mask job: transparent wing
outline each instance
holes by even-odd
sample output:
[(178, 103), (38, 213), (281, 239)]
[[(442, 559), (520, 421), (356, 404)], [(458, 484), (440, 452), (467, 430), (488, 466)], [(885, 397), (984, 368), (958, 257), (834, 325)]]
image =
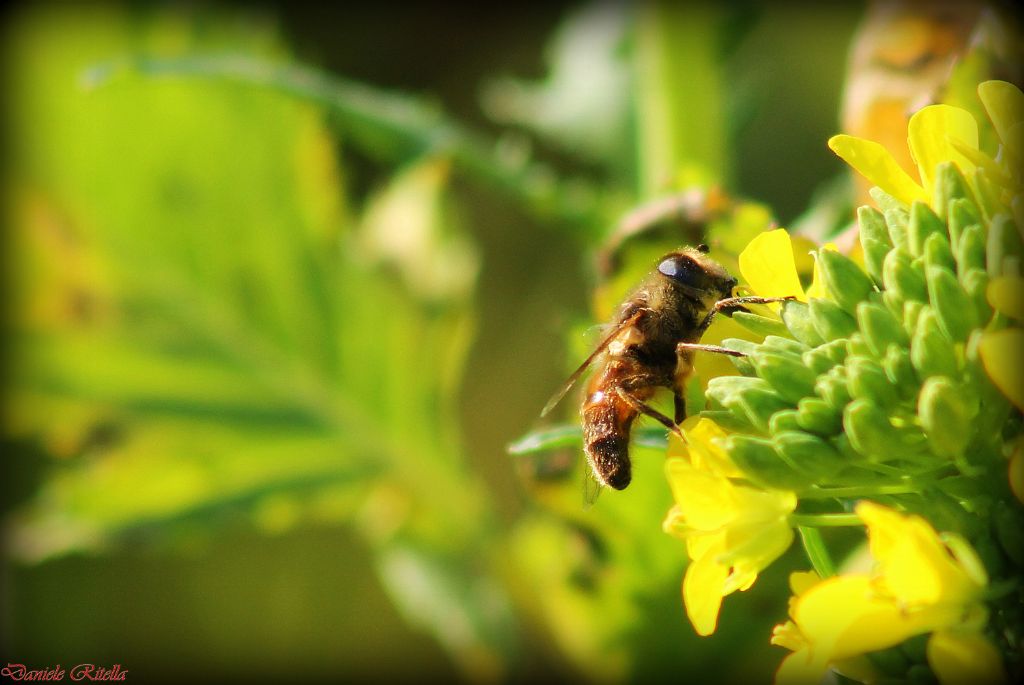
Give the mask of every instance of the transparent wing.
[(608, 346), (619, 334), (623, 329), (633, 325), (638, 321), (644, 310), (640, 310), (615, 326), (581, 365), (566, 381), (562, 386), (549, 400), (541, 412), (541, 417), (547, 416), (558, 404), (598, 356), (606, 350)]
[(583, 488), (583, 494), (584, 508), (588, 509), (593, 506), (604, 488), (597, 479), (588, 463), (584, 468), (584, 473), (582, 486)]

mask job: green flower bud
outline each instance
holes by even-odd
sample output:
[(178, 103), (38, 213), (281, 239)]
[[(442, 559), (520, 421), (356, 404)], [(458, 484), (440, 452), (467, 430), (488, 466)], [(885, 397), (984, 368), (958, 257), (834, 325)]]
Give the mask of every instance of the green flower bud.
[(930, 268), (927, 272), (927, 282), (930, 302), (938, 318), (940, 326), (954, 342), (965, 342), (971, 330), (977, 326), (977, 318), (974, 306), (954, 275), (948, 269)]
[(923, 385), (918, 402), (918, 414), (932, 450), (936, 454), (944, 457), (957, 458), (961, 456), (969, 441), (972, 431), (971, 421), (976, 413), (964, 399), (963, 389), (947, 377), (937, 376), (928, 379)]
[(770, 390), (752, 389), (743, 393), (739, 399), (739, 405), (751, 423), (758, 431), (766, 434), (769, 430), (769, 423), (772, 415), (777, 412), (790, 406), (779, 394)]
[(959, 273), (965, 273), (972, 269), (986, 269), (986, 246), (987, 236), (984, 226), (980, 224), (974, 224), (967, 227), (962, 233), (957, 247), (956, 258)]
[(845, 432), (854, 448), (864, 456), (874, 461), (882, 461), (913, 456), (919, 453), (914, 436), (894, 427), (889, 419), (888, 413), (872, 402), (865, 399), (856, 399), (845, 407), (842, 421)]
[(934, 311), (930, 306), (925, 308), (918, 320), (918, 325), (911, 342), (911, 362), (922, 382), (930, 376), (956, 376), (958, 367), (956, 354), (950, 339), (942, 329)]
[(848, 437), (845, 434), (841, 433), (838, 435), (833, 436), (828, 439), (829, 444), (833, 446), (844, 458), (848, 462), (855, 461), (863, 457), (853, 447)]
[(726, 409), (706, 409), (701, 411), (700, 415), (713, 421), (726, 430), (731, 432), (740, 433), (751, 431), (752, 427), (745, 416), (742, 417), (731, 411)]
[(861, 357), (852, 357), (847, 359), (846, 365), (849, 381), (849, 389), (854, 398), (870, 400), (882, 408), (889, 408), (895, 405), (899, 399), (894, 385), (889, 381), (882, 366), (872, 359)]
[(874, 289), (870, 279), (858, 265), (848, 258), (833, 250), (820, 250), (817, 255), (826, 289), (832, 299), (843, 309), (852, 314), (859, 303), (865, 300)]
[(723, 447), (733, 462), (739, 468), (754, 482), (762, 487), (778, 489), (797, 489), (807, 486), (809, 479), (796, 471), (782, 460), (769, 440), (749, 436), (731, 435), (723, 443)]
[(827, 373), (819, 376), (815, 384), (815, 394), (826, 401), (836, 412), (840, 411), (851, 399), (847, 370), (844, 366), (834, 368)]
[(917, 301), (910, 300), (905, 302), (903, 306), (903, 328), (908, 335), (912, 336), (916, 330), (919, 317), (921, 313), (927, 305)]
[(847, 355), (871, 356), (873, 354), (870, 347), (866, 343), (862, 334), (858, 332), (849, 337), (847, 344)]
[(816, 375), (813, 370), (803, 364), (802, 358), (771, 351), (762, 351), (751, 358), (758, 375), (768, 381), (781, 398), (789, 402), (795, 403), (804, 397), (813, 394)]
[(917, 395), (919, 388), (918, 380), (911, 359), (910, 353), (906, 348), (895, 345), (890, 345), (883, 361), (882, 366), (888, 379), (893, 385), (901, 399), (909, 400)]
[(732, 318), (738, 323), (748, 330), (758, 335), (767, 335), (788, 336), (790, 333), (785, 324), (780, 320), (762, 316), (748, 312), (739, 311), (732, 314)]
[(1001, 211), (1004, 205), (1001, 200), (999, 188), (991, 182), (983, 168), (977, 167), (974, 173), (974, 185), (976, 189), (975, 202), (982, 211), (984, 217), (990, 221)]
[(860, 325), (861, 332), (873, 356), (877, 359), (883, 358), (889, 345), (894, 343), (903, 346), (907, 344), (908, 340), (900, 321), (885, 307), (876, 303), (862, 303), (857, 310), (857, 319)]
[(828, 442), (814, 435), (801, 431), (797, 432), (781, 432), (773, 437), (773, 444), (776, 450), (785, 461), (796, 469), (818, 479), (832, 476), (838, 472), (846, 465), (846, 461)]
[(950, 202), (948, 212), (948, 224), (951, 243), (954, 249), (958, 248), (960, 238), (968, 226), (981, 223), (981, 213), (972, 201), (964, 198), (958, 198)]
[(949, 210), (950, 203), (956, 201), (965, 201), (973, 204), (973, 194), (963, 176), (954, 163), (946, 161), (937, 165), (935, 175), (935, 183), (933, 197), (935, 201), (934, 206), (938, 208), (943, 219), (950, 217)]
[(994, 217), (990, 223), (986, 248), (986, 256), (989, 275), (994, 278), (1003, 275), (1004, 258), (1011, 256), (1020, 257), (1022, 253), (1021, 244), (1021, 238), (1013, 221), (1008, 214), (1001, 214)]
[(933, 232), (927, 239), (924, 246), (924, 261), (926, 268), (931, 267), (944, 268), (954, 272), (956, 267), (952, 252), (947, 237)]
[(802, 361), (818, 375), (825, 373), (837, 365), (842, 363), (846, 356), (846, 348), (847, 340), (838, 338), (805, 353), (802, 356)]
[(921, 319), (921, 324), (912, 341), (911, 350), (911, 361), (918, 377), (922, 383), (932, 376), (955, 376), (958, 371), (958, 364), (956, 350), (940, 326), (937, 318), (932, 311), (928, 311)]
[(816, 349), (818, 353), (827, 355), (835, 364), (839, 364), (843, 363), (847, 355), (847, 340), (834, 340), (823, 345)]
[(843, 426), (841, 412), (827, 401), (816, 397), (806, 397), (799, 401), (797, 409), (797, 422), (801, 429), (826, 437), (839, 433)]
[(755, 354), (759, 348), (758, 344), (747, 340), (732, 338), (728, 338), (722, 340), (722, 346), (728, 349), (739, 351), (747, 355), (746, 357), (729, 357), (730, 360), (740, 373), (745, 376), (755, 376), (756, 374), (754, 367), (750, 360), (749, 355)]
[(908, 229), (909, 239), (909, 246), (911, 254), (916, 257), (923, 255), (926, 241), (931, 235), (939, 235), (944, 241), (946, 237), (946, 226), (935, 214), (927, 204), (916, 200), (911, 207)]
[(802, 430), (797, 421), (797, 410), (793, 409), (785, 409), (775, 413), (769, 421), (769, 432), (773, 435), (786, 431), (797, 431)]
[(909, 237), (908, 232), (909, 214), (905, 208), (893, 208), (883, 210), (890, 237), (894, 247), (900, 248), (905, 251), (909, 251)]
[(916, 302), (913, 300), (906, 300), (893, 290), (885, 290), (882, 294), (882, 302), (893, 315), (898, 317), (902, 315), (908, 302)]
[(808, 350), (808, 346), (792, 339), (773, 335), (768, 335), (763, 339), (762, 347), (766, 349), (784, 354), (788, 354), (800, 359), (803, 353)]
[(912, 300), (927, 302), (927, 290), (923, 273), (913, 267), (911, 255), (901, 248), (893, 248), (885, 258), (883, 266), (883, 282), (887, 291), (893, 291), (905, 300)]
[(834, 367), (835, 363), (825, 354), (819, 354), (817, 350), (811, 350), (803, 355), (803, 362), (816, 374), (821, 374), (825, 373)]
[(805, 303), (796, 301), (787, 301), (782, 304), (782, 318), (791, 334), (799, 341), (809, 346), (816, 346), (825, 342), (816, 331), (811, 320), (809, 308)]
[(857, 330), (857, 322), (839, 306), (830, 300), (816, 298), (812, 298), (809, 304), (812, 322), (819, 335), (824, 339), (829, 341), (847, 337)]
[(993, 317), (993, 310), (988, 300), (987, 291), (990, 279), (988, 273), (980, 269), (972, 269), (963, 276), (961, 280), (963, 287), (974, 306), (976, 316), (980, 326), (984, 326)]
[(862, 206), (858, 210), (859, 235), (868, 272), (877, 285), (882, 283), (882, 268), (885, 256), (893, 246), (883, 215), (872, 207)]

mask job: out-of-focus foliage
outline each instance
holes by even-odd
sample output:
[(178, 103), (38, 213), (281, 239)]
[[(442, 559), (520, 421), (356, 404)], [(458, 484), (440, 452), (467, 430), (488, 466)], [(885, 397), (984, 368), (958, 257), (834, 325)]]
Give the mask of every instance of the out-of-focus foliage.
[(304, 521), (355, 522), (377, 552), (382, 579), (412, 620), (427, 624), (471, 672), (492, 673), (506, 660), (496, 655), (512, 647), (505, 601), (476, 566), (487, 565), (485, 533), (492, 522), (477, 485), (462, 463), (452, 403), (472, 325), (471, 294), (477, 261), (447, 204), (448, 163), (432, 156), (413, 163), (370, 199), (358, 222), (347, 209), (343, 172), (335, 160), (335, 141), (317, 108), (265, 89), (201, 81), (126, 77), (100, 89), (80, 87), (85, 68), (126, 50), (175, 54), (239, 47), (284, 57), (271, 32), (223, 22), (196, 25), (173, 14), (140, 24), (118, 12), (64, 11), (33, 15), (13, 33), (15, 157), (16, 182), (10, 190), (17, 285), (9, 432), (41, 438), (53, 460), (47, 481), (17, 517), (11, 550), (27, 560), (118, 543), (144, 533), (185, 534), (243, 514), (268, 531), (280, 531)]

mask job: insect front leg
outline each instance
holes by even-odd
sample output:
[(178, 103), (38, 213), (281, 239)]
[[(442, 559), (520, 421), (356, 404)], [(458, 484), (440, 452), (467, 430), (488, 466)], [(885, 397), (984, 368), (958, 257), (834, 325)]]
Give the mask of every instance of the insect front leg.
[(795, 296), (777, 297), (767, 297), (745, 296), (728, 298), (718, 301), (707, 314), (701, 323), (700, 330), (702, 332), (710, 326), (713, 318), (716, 314), (732, 308), (737, 308), (749, 304), (766, 304), (796, 300)]

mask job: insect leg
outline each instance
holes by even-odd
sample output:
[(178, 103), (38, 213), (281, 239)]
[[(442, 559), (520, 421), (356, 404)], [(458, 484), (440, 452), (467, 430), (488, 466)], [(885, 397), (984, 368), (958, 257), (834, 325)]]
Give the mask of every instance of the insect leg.
[(713, 353), (724, 354), (730, 356), (740, 357), (747, 356), (745, 353), (720, 346), (695, 343), (684, 343), (677, 343), (677, 354), (687, 351), (701, 351)]
[(674, 396), (674, 406), (675, 422), (677, 425), (682, 423), (686, 419), (687, 415), (685, 398), (679, 393), (675, 391)]
[(616, 393), (628, 404), (639, 412), (656, 420), (668, 429), (683, 438), (680, 430), (673, 421), (663, 414), (641, 400), (633, 396), (621, 388), (617, 388)]
[(702, 332), (709, 327), (715, 314), (731, 308), (740, 307), (747, 304), (764, 304), (788, 301), (796, 299), (795, 296), (777, 297), (768, 297), (747, 296), (743, 297), (735, 297), (718, 300), (702, 321), (699, 330)]

